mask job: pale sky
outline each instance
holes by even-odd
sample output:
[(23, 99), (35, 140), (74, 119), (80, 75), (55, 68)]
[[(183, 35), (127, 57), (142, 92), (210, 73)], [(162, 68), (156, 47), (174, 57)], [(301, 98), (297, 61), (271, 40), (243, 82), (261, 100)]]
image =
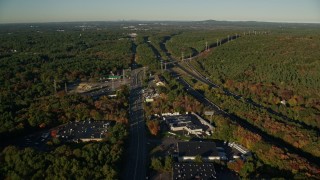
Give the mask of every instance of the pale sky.
[(106, 21), (129, 20), (181, 20), (185, 21), (190, 20), (207, 20), (211, 19), (216, 20), (254, 21), (285, 22), (307, 22), (320, 23), (320, 0), (218, 0), (126, 0), (0, 0), (0, 23), (50, 22), (81, 21)]

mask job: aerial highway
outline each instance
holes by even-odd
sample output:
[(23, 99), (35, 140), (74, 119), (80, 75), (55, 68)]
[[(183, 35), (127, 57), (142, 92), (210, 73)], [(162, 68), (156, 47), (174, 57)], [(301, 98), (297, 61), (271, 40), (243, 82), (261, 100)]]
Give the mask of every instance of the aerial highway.
[(128, 148), (129, 148), (126, 155), (126, 161), (125, 170), (122, 175), (123, 179), (130, 180), (140, 180), (146, 178), (146, 154), (147, 156), (146, 147), (146, 132), (145, 125), (143, 108), (142, 91), (142, 84), (143, 72), (141, 68), (132, 70), (130, 88), (131, 86), (129, 102), (130, 103), (129, 114), (130, 118), (129, 122), (130, 128), (130, 132)]

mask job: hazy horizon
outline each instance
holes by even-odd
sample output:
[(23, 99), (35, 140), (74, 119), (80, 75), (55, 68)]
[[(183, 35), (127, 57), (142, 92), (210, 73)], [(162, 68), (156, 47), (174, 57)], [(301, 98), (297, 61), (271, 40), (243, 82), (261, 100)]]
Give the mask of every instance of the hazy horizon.
[(288, 22), (282, 21), (264, 21), (244, 20), (217, 20), (213, 19), (199, 20), (137, 20), (133, 19), (129, 20), (124, 19), (122, 20), (91, 20), (83, 21), (79, 20), (61, 21), (54, 21), (34, 22), (6, 22), (4, 23), (0, 22), (0, 24), (4, 25), (8, 24), (37, 24), (56, 23), (85, 23), (104, 22), (128, 22), (139, 22), (143, 23), (154, 22), (200, 22), (211, 21), (224, 22), (228, 22), (232, 23), (233, 22), (247, 22), (266, 23), (279, 23), (298, 24), (320, 24), (320, 22), (298, 22), (286, 21)]
[(46, 0), (31, 0), (27, 1), (19, 0), (0, 0), (0, 24), (15, 23), (35, 23), (58, 22), (76, 22), (99, 21), (193, 21), (203, 21), (207, 20), (228, 21), (247, 21), (270, 22), (301, 23), (320, 23), (320, 1), (314, 0), (307, 0), (303, 1), (297, 0), (284, 0), (280, 1), (272, 0), (267, 1), (257, 0), (244, 0), (240, 2), (235, 0), (229, 0), (221, 2), (210, 0), (202, 0), (198, 1), (192, 0), (186, 0), (182, 1), (176, 0), (172, 1), (166, 0), (161, 1), (149, 0), (139, 0), (135, 1), (123, 0), (116, 1), (102, 0), (89, 1), (83, 0), (71, 0), (67, 1), (59, 0), (54, 1)]

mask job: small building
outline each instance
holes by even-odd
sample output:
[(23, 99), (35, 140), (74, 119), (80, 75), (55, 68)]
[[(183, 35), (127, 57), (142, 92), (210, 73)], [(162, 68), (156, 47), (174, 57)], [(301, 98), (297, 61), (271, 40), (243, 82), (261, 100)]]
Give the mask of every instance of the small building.
[(153, 102), (155, 100), (153, 98), (147, 97), (145, 98), (145, 102)]
[(207, 180), (216, 179), (216, 174), (215, 170), (214, 165), (213, 163), (174, 163), (173, 166), (173, 173), (172, 178), (173, 180), (188, 179), (196, 179)]
[[(135, 38), (139, 35), (136, 33), (132, 33), (128, 34), (130, 36), (128, 37)], [(127, 28), (134, 28), (134, 26), (130, 26)]]
[(165, 83), (164, 83), (160, 81), (156, 83), (156, 86), (165, 86)]
[(177, 145), (178, 158), (179, 162), (194, 162), (197, 156), (200, 156), (204, 162), (209, 162), (217, 160), (225, 160), (227, 159), (225, 155), (226, 154), (219, 153), (214, 142), (200, 142), (195, 141), (191, 142), (178, 142)]
[(155, 75), (155, 81), (154, 79), (156, 86), (165, 86), (166, 85), (166, 81), (161, 75), (157, 75), (156, 77)]
[(164, 117), (164, 121), (165, 120), (165, 116), (177, 116), (181, 114), (179, 112), (175, 112), (171, 113), (169, 112), (167, 113), (163, 113), (160, 115)]
[(112, 80), (121, 79), (121, 76), (113, 75), (109, 75), (107, 78), (107, 79)]
[(145, 97), (145, 102), (153, 102), (155, 98), (159, 97), (159, 95), (156, 91), (155, 89), (151, 88), (149, 89), (141, 91), (143, 92), (143, 96)]
[(110, 94), (107, 96), (112, 98), (114, 97), (117, 97), (117, 94)]
[(246, 159), (246, 157), (250, 157), (251, 156), (251, 152), (247, 149), (241, 145), (238, 144), (234, 142), (229, 142), (228, 145), (231, 149), (232, 148), (233, 151), (232, 152), (233, 156), (231, 157), (234, 159), (240, 159), (238, 158)]

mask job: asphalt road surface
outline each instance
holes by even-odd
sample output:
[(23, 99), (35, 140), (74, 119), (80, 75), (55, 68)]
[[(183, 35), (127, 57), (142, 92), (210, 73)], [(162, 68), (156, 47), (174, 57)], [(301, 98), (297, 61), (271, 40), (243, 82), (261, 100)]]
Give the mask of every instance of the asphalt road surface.
[(123, 179), (130, 180), (139, 180), (146, 179), (146, 160), (147, 156), (146, 143), (146, 133), (143, 108), (142, 85), (142, 81), (143, 71), (140, 67), (140, 69), (136, 69), (132, 71), (131, 78), (131, 83), (130, 100), (129, 98), (130, 104), (130, 122), (129, 120), (130, 127), (130, 131), (129, 144), (127, 152), (125, 170), (123, 175)]

